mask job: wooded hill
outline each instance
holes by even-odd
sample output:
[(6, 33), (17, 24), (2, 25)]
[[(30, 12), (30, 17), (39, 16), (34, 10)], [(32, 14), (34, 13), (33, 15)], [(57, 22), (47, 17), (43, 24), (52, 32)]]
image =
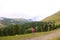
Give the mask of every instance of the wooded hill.
[(27, 23), (32, 21), (22, 18), (8, 18), (0, 17), (0, 27), (1, 27), (14, 24), (22, 24)]

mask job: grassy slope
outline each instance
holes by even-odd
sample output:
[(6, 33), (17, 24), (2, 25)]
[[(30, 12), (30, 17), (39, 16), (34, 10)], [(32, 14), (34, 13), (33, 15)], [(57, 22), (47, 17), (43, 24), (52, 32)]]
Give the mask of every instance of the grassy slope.
[(27, 38), (31, 38), (36, 37), (40, 35), (44, 35), (48, 33), (46, 32), (37, 32), (39, 33), (35, 33), (34, 36), (32, 33), (28, 34), (18, 35), (12, 36), (8, 36), (0, 37), (0, 40), (23, 40)]
[(58, 36), (58, 37), (50, 39), (48, 40), (60, 40), (60, 36)]
[(60, 40), (60, 37), (55, 38), (51, 39), (52, 40)]
[(60, 40), (60, 37), (55, 38), (57, 39), (53, 39), (56, 40)]
[(56, 23), (60, 24), (60, 11), (59, 11), (54, 14), (42, 20), (44, 21), (48, 21), (55, 20)]

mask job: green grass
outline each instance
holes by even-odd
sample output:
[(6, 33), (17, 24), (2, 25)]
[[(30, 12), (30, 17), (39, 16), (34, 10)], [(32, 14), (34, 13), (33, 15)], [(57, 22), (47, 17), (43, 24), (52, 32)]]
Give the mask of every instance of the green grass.
[(12, 36), (8, 36), (0, 37), (0, 40), (23, 40), (27, 38), (31, 38), (36, 37), (40, 35), (44, 35), (48, 33), (46, 32), (38, 32), (33, 35), (32, 33), (28, 34), (16, 35)]

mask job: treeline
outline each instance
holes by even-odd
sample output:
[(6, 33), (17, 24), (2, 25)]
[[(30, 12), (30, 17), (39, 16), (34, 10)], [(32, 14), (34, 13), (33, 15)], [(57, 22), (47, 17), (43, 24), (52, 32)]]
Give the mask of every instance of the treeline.
[(60, 28), (60, 25), (55, 25), (55, 21), (51, 21), (47, 22), (32, 22), (19, 25), (21, 24), (11, 25), (10, 25), (7, 27), (0, 28), (0, 36), (7, 36), (19, 34), (17, 35), (21, 34), (24, 34), (31, 33), (31, 28), (34, 27), (35, 27), (36, 32), (45, 32), (50, 31), (55, 29)]

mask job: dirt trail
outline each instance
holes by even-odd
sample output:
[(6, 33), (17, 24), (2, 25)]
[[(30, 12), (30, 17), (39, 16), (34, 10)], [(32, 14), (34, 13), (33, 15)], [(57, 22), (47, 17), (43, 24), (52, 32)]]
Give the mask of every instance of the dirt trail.
[(29, 39), (25, 39), (28, 40), (47, 40), (60, 36), (60, 30), (56, 30), (58, 31), (45, 35), (44, 35), (37, 37)]

